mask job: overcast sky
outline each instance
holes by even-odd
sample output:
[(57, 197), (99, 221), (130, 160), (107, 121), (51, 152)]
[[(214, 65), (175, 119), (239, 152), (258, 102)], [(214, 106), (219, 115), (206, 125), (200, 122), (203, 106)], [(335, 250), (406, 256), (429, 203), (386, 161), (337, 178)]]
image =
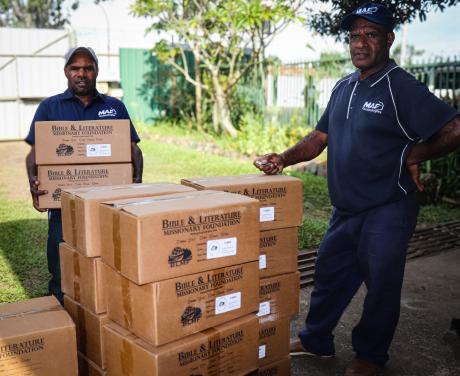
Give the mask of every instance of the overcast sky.
[[(133, 0), (111, 0), (104, 2), (100, 5), (95, 5), (93, 0), (82, 0), (80, 7), (71, 17), (71, 24), (80, 36), (79, 41), (90, 43), (92, 39), (85, 39), (85, 37), (97, 33), (96, 44), (105, 44), (107, 25), (104, 12), (108, 15), (111, 37), (111, 48), (113, 52), (120, 47), (131, 47), (148, 48), (153, 46), (154, 34), (144, 38), (144, 31), (149, 24), (149, 20), (135, 18), (129, 14), (129, 5)], [(432, 12), (428, 14), (427, 21), (422, 23), (417, 20), (406, 27), (407, 43), (425, 51), (425, 56), (441, 55), (446, 56), (460, 56), (460, 5), (448, 8), (443, 12)], [(299, 25), (292, 25), (281, 34), (277, 36), (267, 50), (267, 55), (275, 55), (285, 62), (289, 62), (316, 59), (322, 51), (345, 50), (344, 46), (336, 43), (332, 38), (325, 38), (312, 35), (312, 32)], [(396, 44), (400, 43), (402, 39), (401, 32), (396, 32)]]

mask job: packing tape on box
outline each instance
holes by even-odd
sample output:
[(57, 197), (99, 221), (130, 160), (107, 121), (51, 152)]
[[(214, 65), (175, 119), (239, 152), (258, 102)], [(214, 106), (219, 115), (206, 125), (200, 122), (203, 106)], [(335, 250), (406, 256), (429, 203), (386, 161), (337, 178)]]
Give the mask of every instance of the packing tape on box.
[(134, 364), (132, 349), (130, 345), (129, 341), (124, 338), (122, 340), (122, 349), (120, 353), (121, 374), (124, 375), (132, 375), (133, 371), (133, 362)]
[(63, 310), (61, 305), (58, 306), (48, 307), (43, 307), (30, 310), (18, 313), (19, 312), (16, 312), (0, 313), (0, 320), (7, 319), (14, 317), (21, 317), (29, 315), (44, 312), (59, 311)]
[(113, 244), (114, 260), (114, 265), (116, 270), (121, 270), (121, 247), (120, 224), (120, 211), (116, 211), (113, 216), (112, 239)]
[(76, 215), (75, 200), (75, 196), (72, 195), (70, 199), (70, 213), (72, 228), (72, 243), (75, 247), (77, 240)]
[(74, 275), (80, 278), (81, 274), (79, 259), (79, 254), (76, 252), (74, 252), (73, 255), (73, 263)]
[(79, 304), (81, 300), (81, 289), (79, 281), (74, 280), (76, 281), (73, 282), (74, 288), (74, 298)]
[(76, 251), (73, 254), (73, 264), (74, 278), (73, 282), (74, 288), (74, 299), (79, 303), (80, 303), (81, 297), (81, 291), (80, 280), (81, 272), (79, 260), (79, 255)]
[[(221, 350), (215, 355), (215, 357), (211, 350), (207, 360), (207, 374), (211, 375), (214, 374), (220, 374), (221, 360)], [(220, 342), (221, 338), (219, 331), (214, 328), (210, 328), (205, 331), (208, 336), (208, 344), (215, 344)]]
[[(116, 204), (110, 204), (112, 207), (121, 209), (122, 208), (132, 206), (136, 206), (154, 203), (166, 201), (173, 201), (185, 199), (196, 199), (196, 196), (190, 195), (188, 192), (179, 196), (171, 197), (154, 197), (142, 198), (138, 200), (129, 202), (125, 202)], [(227, 192), (217, 191), (207, 192), (208, 195), (225, 195)]]
[(79, 351), (85, 355), (87, 355), (87, 351), (86, 347), (87, 343), (86, 319), (85, 311), (81, 305), (77, 305), (78, 325), (78, 337), (79, 337), (77, 342), (79, 345)]
[(125, 329), (126, 328), (132, 329), (132, 313), (130, 291), (130, 287), (129, 289), (130, 282), (129, 280), (125, 278), (121, 278), (122, 295), (123, 303), (122, 301), (123, 307), (123, 317), (125, 325)]

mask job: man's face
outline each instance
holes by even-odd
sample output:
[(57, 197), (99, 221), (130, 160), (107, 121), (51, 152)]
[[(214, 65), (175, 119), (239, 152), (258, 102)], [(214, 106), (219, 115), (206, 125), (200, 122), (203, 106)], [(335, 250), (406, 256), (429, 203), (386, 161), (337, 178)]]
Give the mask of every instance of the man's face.
[(350, 52), (353, 65), (362, 71), (368, 71), (374, 68), (378, 68), (385, 64), (389, 57), (389, 50), (394, 40), (394, 34), (381, 26), (358, 17), (354, 22), (349, 34), (349, 40)]
[(76, 52), (69, 63), (64, 69), (65, 75), (68, 80), (68, 86), (76, 96), (85, 96), (92, 95), (95, 89), (98, 72), (96, 65), (92, 59), (84, 52)]

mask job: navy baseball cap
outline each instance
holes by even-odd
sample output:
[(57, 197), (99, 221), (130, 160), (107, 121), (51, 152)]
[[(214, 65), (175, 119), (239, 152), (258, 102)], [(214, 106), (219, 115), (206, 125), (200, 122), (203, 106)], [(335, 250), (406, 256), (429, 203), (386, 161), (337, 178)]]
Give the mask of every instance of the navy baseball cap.
[(389, 9), (384, 6), (380, 4), (374, 3), (367, 3), (362, 5), (357, 8), (351, 13), (345, 16), (342, 20), (341, 25), (341, 29), (349, 31), (351, 28), (354, 21), (358, 18), (363, 18), (373, 23), (378, 24), (384, 27), (389, 31), (393, 31), (395, 25), (395, 21), (392, 14)]
[(92, 58), (96, 65), (97, 68), (98, 66), (98, 60), (96, 55), (94, 51), (91, 47), (83, 47), (79, 46), (81, 47), (73, 47), (68, 50), (64, 57), (65, 61), (65, 67), (68, 65), (72, 57), (78, 52), (84, 52)]

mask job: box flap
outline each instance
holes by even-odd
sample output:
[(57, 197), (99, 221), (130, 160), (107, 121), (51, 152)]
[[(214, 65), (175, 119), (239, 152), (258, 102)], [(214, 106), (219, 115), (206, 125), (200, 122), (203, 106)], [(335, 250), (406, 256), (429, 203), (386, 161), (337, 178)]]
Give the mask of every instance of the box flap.
[(135, 216), (141, 216), (165, 212), (169, 212), (189, 210), (195, 210), (193, 209), (204, 210), (218, 206), (221, 208), (227, 205), (232, 205), (251, 202), (258, 203), (258, 201), (245, 196), (218, 191), (202, 190), (161, 196), (159, 197), (152, 197), (123, 200), (108, 201), (103, 203)]
[(0, 304), (0, 322), (7, 319), (11, 317), (20, 316), (24, 316), (29, 314), (33, 314), (39, 312), (61, 310), (63, 309), (57, 299), (53, 296), (47, 296), (11, 303), (4, 303)]
[(300, 181), (298, 178), (282, 175), (251, 174), (245, 174), (247, 175), (227, 176), (220, 176), (204, 177), (181, 179), (181, 184), (191, 184), (197, 186), (201, 186), (207, 188), (212, 189), (212, 187), (219, 187), (223, 185), (231, 185), (264, 184), (283, 183), (287, 182)]
[(153, 184), (135, 184), (121, 185), (97, 187), (90, 189), (86, 188), (79, 190), (73, 190), (72, 193), (76, 196), (84, 200), (110, 200), (123, 199), (123, 197), (129, 197), (142, 195), (145, 196), (150, 194), (153, 195), (161, 195), (179, 192), (187, 192), (194, 191), (194, 188), (172, 183), (155, 183)]

